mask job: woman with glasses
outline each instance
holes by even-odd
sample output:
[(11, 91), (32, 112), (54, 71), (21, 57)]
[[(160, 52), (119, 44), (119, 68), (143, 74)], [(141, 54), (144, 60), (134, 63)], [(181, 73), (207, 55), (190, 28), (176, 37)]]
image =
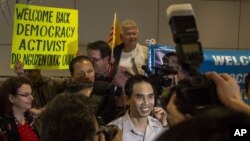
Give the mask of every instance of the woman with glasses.
[(33, 96), (32, 93), (31, 84), (29, 80), (23, 77), (12, 77), (7, 80), (3, 82), (0, 88), (0, 140), (3, 141), (39, 141), (39, 137), (37, 132), (36, 131), (33, 127), (33, 119), (29, 114), (28, 110), (32, 107)]

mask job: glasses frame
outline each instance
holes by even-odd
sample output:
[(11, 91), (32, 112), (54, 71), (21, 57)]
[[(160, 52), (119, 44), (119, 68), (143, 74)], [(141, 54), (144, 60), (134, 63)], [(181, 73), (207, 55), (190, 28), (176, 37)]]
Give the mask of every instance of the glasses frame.
[(102, 58), (90, 58), (93, 62), (97, 62), (104, 58), (105, 57), (100, 57)]
[(27, 97), (32, 96), (33, 98), (34, 94), (32, 93), (30, 94), (15, 94), (23, 97)]

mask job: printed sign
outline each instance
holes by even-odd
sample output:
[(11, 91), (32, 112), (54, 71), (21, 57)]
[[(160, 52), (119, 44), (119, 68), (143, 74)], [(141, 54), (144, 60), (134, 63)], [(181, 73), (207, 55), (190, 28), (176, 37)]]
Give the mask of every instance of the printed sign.
[(14, 21), (13, 32), (12, 47), (11, 60), (11, 68), (13, 68), (16, 62), (20, 61), (24, 63), (24, 69), (68, 69), (69, 62), (75, 57), (78, 50), (78, 10), (47, 7), (20, 4), (16, 4), (15, 7)]

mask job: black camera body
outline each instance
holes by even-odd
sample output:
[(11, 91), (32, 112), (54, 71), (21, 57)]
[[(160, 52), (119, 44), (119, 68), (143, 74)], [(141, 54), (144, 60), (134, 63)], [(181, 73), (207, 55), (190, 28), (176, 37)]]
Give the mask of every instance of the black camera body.
[(161, 95), (163, 91), (163, 87), (168, 87), (172, 85), (173, 81), (173, 80), (167, 77), (171, 74), (177, 74), (177, 71), (175, 70), (171, 67), (167, 65), (164, 64), (157, 67), (152, 67), (153, 70), (154, 68), (154, 72), (153, 74), (147, 65), (143, 65), (142, 68), (148, 76), (153, 83), (154, 84), (154, 88), (156, 96), (155, 101), (156, 99), (155, 103), (157, 103), (158, 99)]
[(169, 75), (173, 75), (177, 74), (177, 71), (168, 65), (164, 64), (162, 65), (161, 65), (158, 67), (154, 67), (155, 71), (155, 77), (158, 79), (157, 84), (159, 84), (160, 87), (168, 87), (172, 85), (173, 81), (172, 79), (168, 78)]
[(179, 82), (175, 89), (177, 96), (175, 103), (180, 111), (183, 113), (188, 113), (194, 115), (202, 112), (208, 109), (221, 105), (221, 103), (217, 96), (216, 91), (216, 89), (214, 83), (203, 75), (199, 75), (195, 76), (189, 77)]
[(181, 5), (173, 5), (168, 8), (167, 11), (169, 22), (175, 43), (176, 43), (176, 52), (178, 60), (182, 68), (189, 75), (183, 80), (179, 81), (177, 85), (174, 89), (176, 93), (176, 99), (175, 103), (178, 109), (183, 113), (196, 114), (202, 111), (216, 106), (221, 105), (219, 98), (217, 96), (215, 84), (211, 80), (207, 78), (198, 71), (201, 63), (203, 62), (203, 53), (201, 44), (198, 40), (199, 36), (195, 21), (194, 14), (191, 4), (183, 4)]

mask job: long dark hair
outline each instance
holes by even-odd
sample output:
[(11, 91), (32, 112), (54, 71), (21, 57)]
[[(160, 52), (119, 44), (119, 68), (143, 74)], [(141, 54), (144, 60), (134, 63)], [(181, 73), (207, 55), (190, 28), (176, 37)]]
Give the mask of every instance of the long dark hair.
[(24, 84), (27, 84), (31, 86), (31, 83), (27, 78), (23, 77), (10, 77), (10, 78), (3, 82), (1, 86), (0, 87), (0, 115), (6, 115), (13, 116), (12, 105), (12, 104), (9, 100), (9, 95), (11, 95), (16, 96), (17, 94), (18, 89)]

